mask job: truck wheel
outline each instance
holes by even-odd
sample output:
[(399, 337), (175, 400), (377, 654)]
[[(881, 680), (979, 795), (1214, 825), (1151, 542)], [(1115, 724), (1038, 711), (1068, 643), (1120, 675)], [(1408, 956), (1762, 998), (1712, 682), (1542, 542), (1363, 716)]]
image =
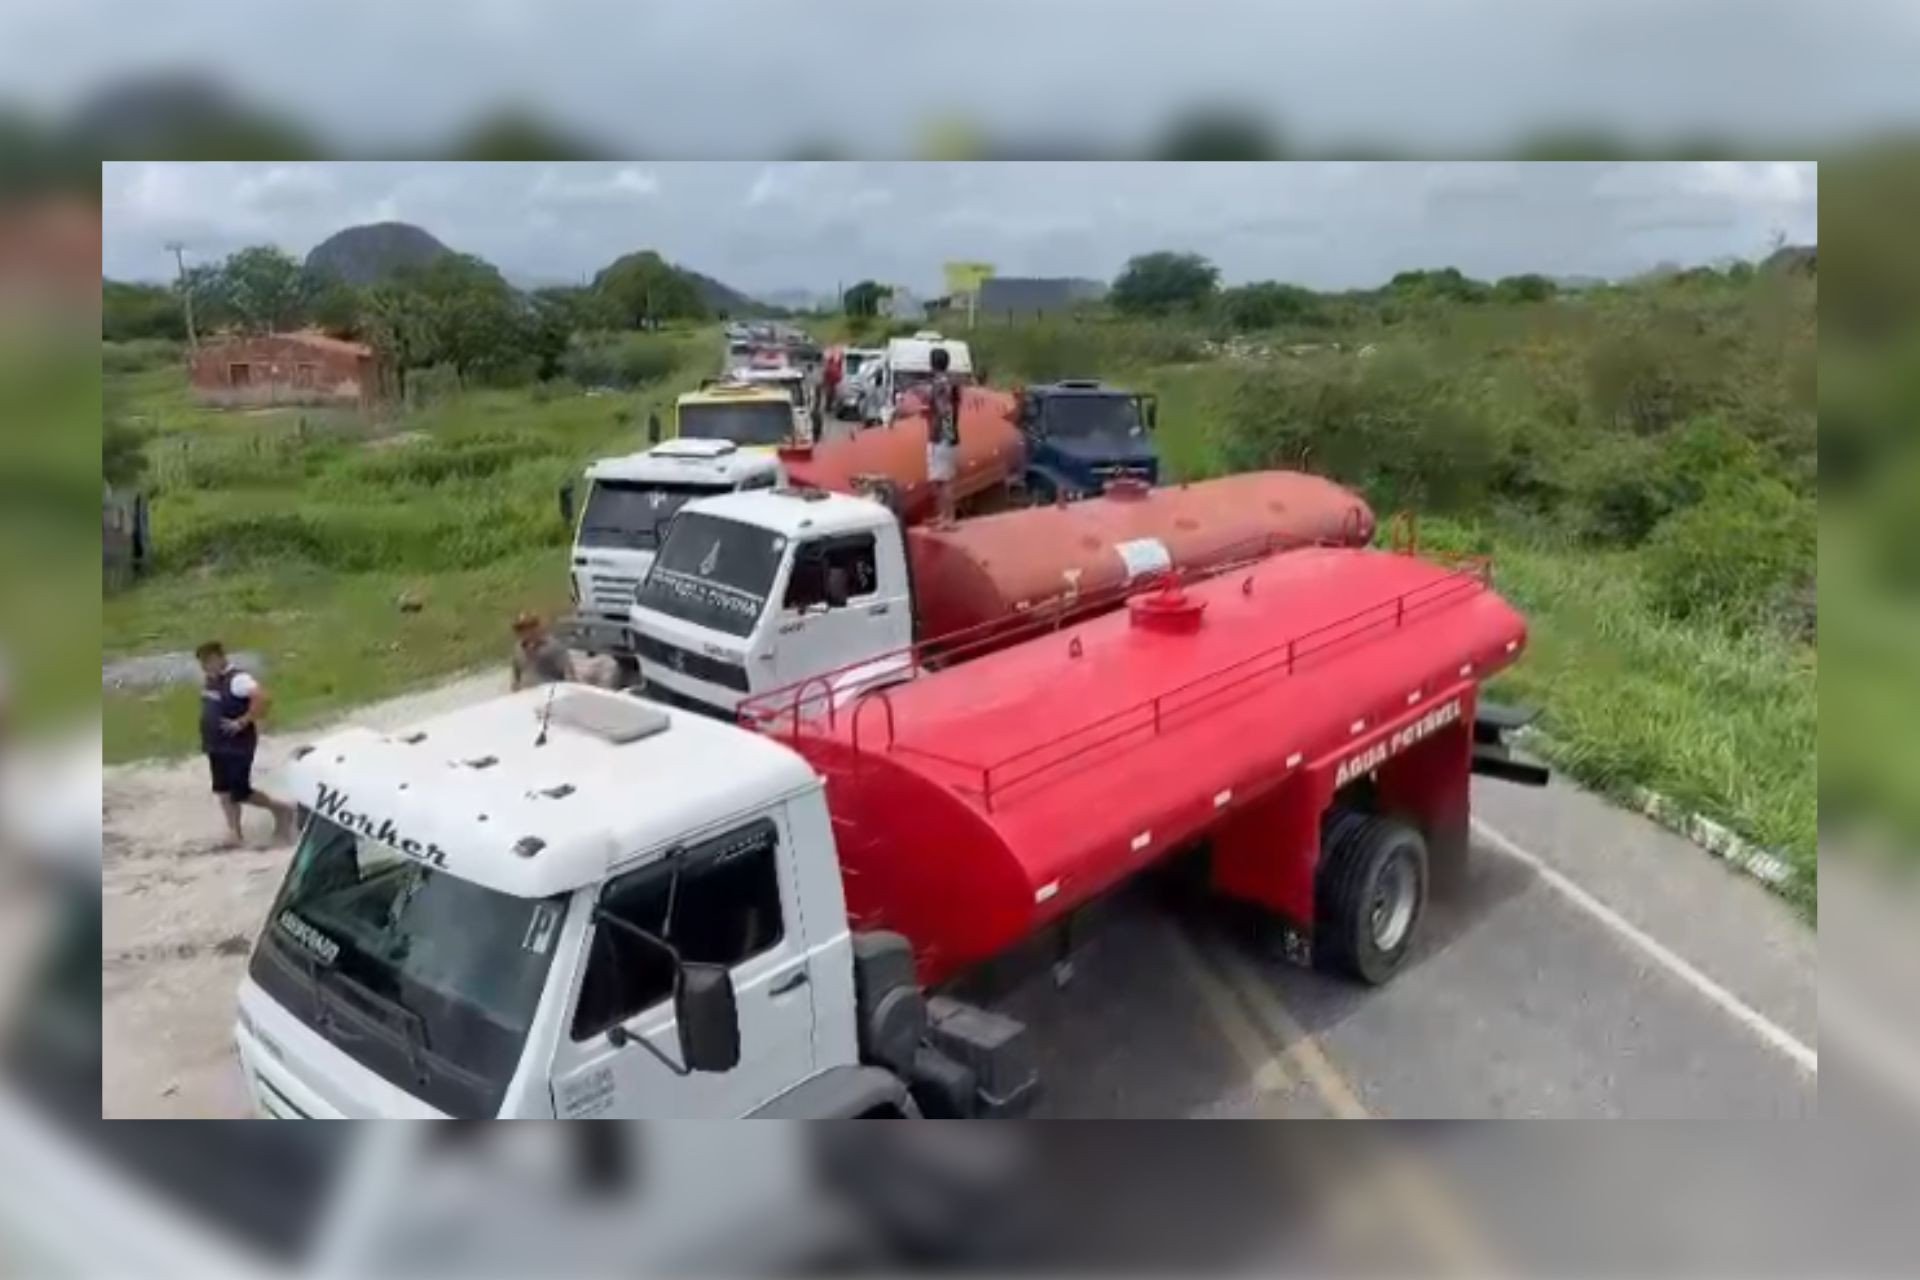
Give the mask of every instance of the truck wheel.
[(1420, 832), (1400, 821), (1340, 809), (1324, 825), (1316, 889), (1315, 960), (1370, 985), (1382, 985), (1401, 967), (1410, 951), (1426, 904), (1428, 884), (1427, 850)]

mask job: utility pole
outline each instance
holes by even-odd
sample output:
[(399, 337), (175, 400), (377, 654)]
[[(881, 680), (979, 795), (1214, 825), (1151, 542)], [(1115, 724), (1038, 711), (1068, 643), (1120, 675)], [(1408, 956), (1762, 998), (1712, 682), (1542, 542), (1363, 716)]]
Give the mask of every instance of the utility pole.
[(178, 274), (178, 283), (182, 299), (190, 349), (197, 350), (197, 334), (194, 319), (191, 290), (188, 284), (184, 266), (184, 243), (179, 241), (170, 241), (165, 247), (175, 255)]

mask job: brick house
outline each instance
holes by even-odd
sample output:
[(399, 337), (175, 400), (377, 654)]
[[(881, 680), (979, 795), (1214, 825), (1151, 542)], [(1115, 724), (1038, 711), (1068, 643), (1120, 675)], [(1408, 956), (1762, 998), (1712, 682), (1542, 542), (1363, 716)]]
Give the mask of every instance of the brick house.
[(223, 407), (296, 404), (365, 408), (390, 396), (392, 381), (385, 361), (369, 346), (313, 331), (256, 335), (231, 334), (215, 336), (204, 343), (189, 359), (189, 382), (196, 402)]

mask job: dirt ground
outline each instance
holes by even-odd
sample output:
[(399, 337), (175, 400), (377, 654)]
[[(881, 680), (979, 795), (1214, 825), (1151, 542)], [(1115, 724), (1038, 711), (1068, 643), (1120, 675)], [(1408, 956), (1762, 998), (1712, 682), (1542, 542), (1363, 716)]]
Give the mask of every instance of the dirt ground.
[[(278, 885), (292, 846), (270, 844), (271, 819), (263, 810), (246, 810), (247, 847), (223, 851), (224, 824), (208, 780), (204, 758), (197, 756), (109, 767), (103, 782), (103, 1114), (107, 1117), (237, 1117), (249, 1109), (230, 1041), (235, 997), (255, 935)], [(377, 728), (400, 727), (506, 690), (506, 675), (494, 670), (355, 711), (342, 720)], [(255, 781), (270, 794), (278, 790), (283, 767), (295, 748), (327, 732), (329, 725), (295, 733), (275, 733), (263, 734)]]

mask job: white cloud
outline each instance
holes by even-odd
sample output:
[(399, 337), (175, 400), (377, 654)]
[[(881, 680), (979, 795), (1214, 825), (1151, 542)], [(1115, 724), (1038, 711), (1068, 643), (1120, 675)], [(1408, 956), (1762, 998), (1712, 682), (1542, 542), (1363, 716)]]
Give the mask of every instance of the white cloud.
[(249, 174), (241, 178), (234, 188), (234, 199), (247, 206), (296, 203), (323, 198), (332, 194), (334, 187), (333, 177), (323, 166), (305, 164), (301, 165), (275, 165), (258, 174)]
[(577, 204), (619, 203), (657, 196), (661, 188), (656, 173), (630, 164), (607, 172), (602, 166), (576, 164), (544, 167), (529, 196), (534, 203)]

